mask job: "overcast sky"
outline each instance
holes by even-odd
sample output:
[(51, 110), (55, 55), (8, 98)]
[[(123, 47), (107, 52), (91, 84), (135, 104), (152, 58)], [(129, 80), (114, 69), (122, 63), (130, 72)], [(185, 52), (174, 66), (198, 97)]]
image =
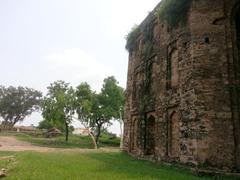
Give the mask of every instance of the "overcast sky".
[[(128, 58), (128, 54), (125, 48), (125, 36), (134, 24), (139, 24), (158, 3), (161, 0), (86, 0), (0, 0), (0, 60), (1, 64), (0, 77), (0, 84), (7, 86), (11, 85), (16, 86), (28, 86), (46, 93), (46, 87), (52, 82), (56, 80), (63, 80), (75, 86), (85, 81), (89, 83), (94, 90), (100, 90), (103, 79), (113, 74), (117, 79), (121, 86), (125, 88), (126, 84)], [(26, 120), (24, 124), (37, 124), (40, 116), (34, 115)]]

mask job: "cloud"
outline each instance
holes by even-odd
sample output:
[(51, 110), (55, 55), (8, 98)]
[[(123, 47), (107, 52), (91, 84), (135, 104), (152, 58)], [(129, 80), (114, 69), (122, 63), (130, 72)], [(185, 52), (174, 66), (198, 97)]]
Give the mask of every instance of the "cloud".
[(106, 66), (98, 61), (96, 59), (85, 52), (78, 48), (75, 48), (71, 49), (66, 49), (60, 52), (54, 52), (50, 54), (43, 57), (44, 63), (46, 67), (48, 67), (48, 72), (53, 72), (51, 76), (53, 76), (54, 80), (60, 79), (70, 83), (74, 86), (80, 84), (82, 82), (88, 82), (94, 90), (100, 90), (102, 83), (103, 79), (113, 74), (113, 70), (110, 67)]

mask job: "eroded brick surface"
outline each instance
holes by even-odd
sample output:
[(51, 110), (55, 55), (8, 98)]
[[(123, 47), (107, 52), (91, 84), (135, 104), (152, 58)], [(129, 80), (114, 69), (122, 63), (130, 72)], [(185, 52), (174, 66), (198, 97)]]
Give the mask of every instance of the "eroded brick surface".
[(153, 49), (148, 57), (144, 51), (147, 46), (142, 32), (136, 40), (136, 47), (129, 53), (129, 64), (126, 97), (126, 110), (124, 140), (124, 150), (138, 157), (153, 158), (162, 161), (176, 161), (182, 163), (216, 167), (222, 169), (240, 169), (240, 85), (240, 12), (239, 0), (193, 0), (188, 13), (188, 22), (184, 25), (180, 25), (176, 28), (170, 28), (168, 24), (156, 18), (146, 18), (141, 26), (148, 25), (153, 37), (151, 41)]

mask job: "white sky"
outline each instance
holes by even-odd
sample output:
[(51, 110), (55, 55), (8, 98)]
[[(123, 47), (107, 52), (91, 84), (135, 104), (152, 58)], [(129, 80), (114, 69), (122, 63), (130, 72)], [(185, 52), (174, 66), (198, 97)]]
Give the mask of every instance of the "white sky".
[[(85, 81), (89, 83), (94, 90), (100, 90), (103, 79), (110, 75), (114, 75), (120, 83), (121, 86), (125, 88), (127, 75), (128, 54), (125, 48), (125, 36), (131, 29), (134, 24), (139, 24), (158, 3), (161, 0), (121, 0), (119, 1), (113, 0), (32, 0), (0, 0), (0, 59), (1, 65), (0, 78), (0, 84), (7, 86), (11, 85), (16, 86), (28, 86), (46, 93), (46, 87), (52, 82), (56, 80), (63, 80), (75, 86)], [(42, 116), (36, 113), (24, 121), (24, 125), (34, 124), (37, 125)], [(111, 131), (117, 132), (116, 124)]]

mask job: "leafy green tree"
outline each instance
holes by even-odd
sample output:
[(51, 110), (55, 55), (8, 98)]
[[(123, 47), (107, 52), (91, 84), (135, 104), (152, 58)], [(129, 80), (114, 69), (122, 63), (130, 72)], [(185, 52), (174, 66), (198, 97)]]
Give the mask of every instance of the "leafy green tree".
[(122, 119), (124, 108), (125, 98), (124, 93), (124, 89), (118, 85), (118, 83), (115, 77), (111, 76), (105, 79), (104, 78), (104, 82), (103, 87), (101, 91), (101, 100), (105, 110), (108, 114), (107, 117), (111, 119), (111, 118), (117, 120), (120, 124), (120, 129), (121, 135), (120, 133), (121, 139), (121, 145), (119, 146), (122, 146), (123, 134), (123, 119)]
[(69, 126), (71, 123), (75, 112), (74, 109), (74, 104), (75, 100), (74, 91), (72, 87), (69, 87), (69, 84), (64, 82), (65, 81), (55, 81), (55, 82), (51, 84), (48, 88), (48, 92), (45, 98), (44, 99), (42, 109), (42, 114), (44, 118), (48, 121), (53, 123), (53, 124), (61, 126), (61, 125), (65, 125), (65, 131), (66, 139), (64, 140), (68, 141), (69, 130)]
[(18, 86), (20, 87), (14, 87), (12, 86), (8, 87), (0, 86), (0, 116), (1, 116), (3, 120), (2, 125), (3, 128), (10, 127), (10, 128), (14, 126), (17, 122), (19, 122), (23, 121), (26, 117), (31, 115), (32, 113), (33, 112), (40, 109), (42, 93), (36, 90), (30, 88), (24, 87)]
[(94, 96), (97, 94), (91, 90), (90, 85), (85, 82), (86, 83), (82, 83), (78, 86), (77, 86), (75, 94), (76, 96), (76, 100), (75, 104), (76, 112), (78, 116), (78, 119), (85, 128), (89, 130), (89, 134), (91, 137), (95, 148), (98, 148), (96, 140), (94, 133), (95, 127), (95, 122), (93, 118), (93, 110)]
[(124, 91), (122, 87), (118, 86), (118, 83), (114, 76), (111, 76), (105, 79), (104, 80), (103, 87), (102, 87), (100, 95), (100, 102), (103, 106), (105, 111), (106, 116), (109, 117), (117, 119), (121, 118), (120, 117), (119, 111), (121, 107), (123, 107), (125, 99), (124, 96)]
[(44, 129), (48, 130), (54, 127), (54, 124), (52, 122), (45, 120), (43, 120), (39, 122), (38, 128), (40, 129)]
[(117, 85), (119, 84), (113, 76), (105, 79), (100, 93), (96, 93), (92, 91), (90, 87), (87, 83), (83, 83), (78, 86), (76, 90), (76, 110), (78, 118), (85, 127), (90, 128), (94, 135), (94, 142), (96, 148), (99, 143), (99, 138), (104, 125), (110, 124), (110, 119), (119, 119), (120, 115), (119, 116), (119, 111), (124, 102), (123, 89)]

